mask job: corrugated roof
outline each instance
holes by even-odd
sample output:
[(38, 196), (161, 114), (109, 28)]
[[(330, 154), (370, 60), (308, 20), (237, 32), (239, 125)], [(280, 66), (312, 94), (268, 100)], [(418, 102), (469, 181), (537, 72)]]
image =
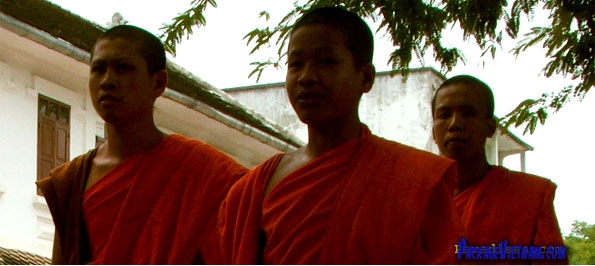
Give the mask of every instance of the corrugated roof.
[(51, 259), (38, 255), (14, 249), (8, 249), (0, 247), (0, 265), (47, 265), (51, 264)]

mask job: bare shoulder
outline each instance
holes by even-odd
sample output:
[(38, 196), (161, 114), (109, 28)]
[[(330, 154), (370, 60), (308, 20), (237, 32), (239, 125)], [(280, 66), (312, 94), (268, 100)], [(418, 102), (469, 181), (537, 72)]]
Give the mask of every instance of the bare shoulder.
[(99, 147), (95, 156), (93, 159), (85, 187), (85, 191), (87, 190), (121, 162), (119, 159), (109, 155), (107, 151), (107, 144), (103, 144), (103, 145)]
[(305, 164), (311, 160), (308, 156), (305, 150), (305, 146), (297, 150), (284, 154), (274, 172), (268, 184), (266, 189), (265, 194), (266, 195), (285, 177)]

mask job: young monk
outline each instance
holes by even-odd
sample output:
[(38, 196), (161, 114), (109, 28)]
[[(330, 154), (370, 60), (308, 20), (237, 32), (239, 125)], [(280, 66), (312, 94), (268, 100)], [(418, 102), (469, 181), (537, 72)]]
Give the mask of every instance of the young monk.
[[(553, 202), (556, 185), (547, 179), (533, 175), (512, 171), (500, 166), (493, 166), (488, 163), (485, 153), (486, 139), (493, 136), (497, 126), (494, 114), (494, 99), (492, 91), (485, 83), (474, 77), (466, 75), (459, 75), (446, 80), (436, 91), (432, 104), (433, 120), (433, 135), (442, 155), (457, 161), (458, 183), (456, 191), (455, 202), (468, 236), (466, 240), (468, 246), (487, 246), (506, 241), (508, 246), (564, 246), (554, 209)], [(494, 261), (490, 263), (511, 263), (515, 264), (540, 263), (538, 260), (517, 259), (513, 260)], [(559, 260), (548, 260), (544, 257), (543, 263), (568, 263), (567, 259)], [(479, 263), (486, 263), (485, 259)]]
[(222, 206), (219, 220), (225, 263), (242, 264), (424, 264), (455, 262), (454, 246), (462, 237), (462, 228), (452, 201), (455, 178), (455, 166), (453, 161), (375, 136), (359, 121), (358, 106), (362, 94), (371, 90), (375, 75), (375, 69), (372, 63), (373, 37), (368, 25), (358, 16), (340, 8), (328, 7), (310, 11), (297, 21), (291, 33), (288, 48), (288, 68), (286, 78), (286, 87), (289, 100), (300, 119), (308, 125), (309, 143), (296, 151), (277, 155), (258, 166), (233, 186)]
[(107, 133), (107, 143), (53, 170), (48, 177), (38, 182), (52, 214), (56, 229), (52, 262), (58, 264), (172, 264), (221, 263), (220, 250), (216, 232), (216, 217), (220, 204), (231, 185), (248, 170), (217, 150), (201, 142), (178, 135), (166, 135), (157, 129), (153, 119), (153, 106), (157, 97), (164, 92), (167, 82), (166, 62), (164, 49), (159, 39), (143, 29), (123, 24), (106, 31), (96, 42), (91, 55), (89, 89), (94, 108), (104, 120)]

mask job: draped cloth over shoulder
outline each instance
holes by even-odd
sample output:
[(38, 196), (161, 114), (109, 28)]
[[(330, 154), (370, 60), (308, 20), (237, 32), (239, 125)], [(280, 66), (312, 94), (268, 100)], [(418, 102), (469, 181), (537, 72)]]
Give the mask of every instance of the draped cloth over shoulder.
[[(512, 171), (500, 166), (493, 166), (486, 176), (478, 183), (466, 189), (455, 197), (455, 203), (460, 213), (462, 221), (468, 235), (468, 245), (485, 245), (498, 244), (502, 241), (508, 241), (508, 246), (560, 246), (564, 245), (554, 209), (553, 201), (555, 195), (556, 185), (547, 179), (533, 175)], [(557, 263), (568, 264), (567, 260), (537, 260), (531, 261), (511, 260), (509, 261), (498, 261), (497, 263), (525, 264), (530, 262), (552, 264)]]
[(40, 180), (37, 183), (45, 198), (53, 218), (55, 228), (53, 254), (52, 255), (52, 264), (82, 264), (90, 260), (91, 257), (88, 245), (88, 237), (84, 224), (82, 214), (82, 199), (88, 174), (92, 165), (92, 161), (96, 153), (96, 148), (87, 153), (72, 160), (54, 169), (50, 172), (50, 176)]
[[(201, 142), (178, 135), (169, 135), (150, 151), (124, 161), (88, 190), (89, 194), (83, 192), (92, 153), (83, 156), (52, 171), (50, 176), (38, 182), (51, 210), (56, 226), (57, 243), (54, 252), (53, 263), (62, 264), (170, 264), (221, 263), (221, 258), (216, 232), (216, 215), (219, 205), (231, 185), (245, 173), (246, 169), (222, 153)], [(83, 206), (96, 208), (113, 214), (108, 217), (100, 217), (104, 213), (87, 210), (88, 218), (82, 214)], [(112, 200), (106, 191), (122, 189), (121, 195)], [(93, 236), (106, 233), (99, 245), (89, 243), (90, 239), (102, 239)], [(106, 221), (111, 228), (106, 232), (96, 232)], [(83, 205), (83, 196), (87, 202)]]
[(462, 228), (452, 201), (455, 182), (455, 166), (453, 161), (373, 136), (365, 127), (361, 138), (350, 141), (318, 157), (290, 174), (277, 184), (265, 199), (264, 190), (282, 155), (275, 156), (254, 169), (232, 187), (219, 213), (219, 228), (222, 235), (222, 250), (226, 263), (239, 264), (410, 264), (455, 263), (454, 244), (463, 237)]

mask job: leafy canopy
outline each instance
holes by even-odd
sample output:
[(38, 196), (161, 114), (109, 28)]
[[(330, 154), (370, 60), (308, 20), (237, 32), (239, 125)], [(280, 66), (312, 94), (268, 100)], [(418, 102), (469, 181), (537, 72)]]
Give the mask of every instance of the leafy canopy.
[(570, 235), (565, 237), (564, 241), (568, 249), (569, 260), (570, 264), (576, 264), (591, 265), (595, 264), (595, 224), (590, 225), (584, 222), (575, 221), (572, 225), (572, 227)]
[[(431, 52), (436, 62), (440, 63), (442, 71), (449, 72), (459, 61), (466, 62), (463, 54), (457, 47), (446, 47), (442, 42), (442, 34), (451, 28), (457, 26), (463, 30), (465, 40), (472, 38), (482, 51), (482, 56), (489, 54), (494, 58), (504, 36), (514, 39), (518, 38), (520, 24), (522, 19), (532, 19), (535, 8), (542, 8), (549, 12), (550, 25), (532, 28), (511, 52), (518, 56), (529, 48), (539, 44), (546, 48), (549, 61), (543, 68), (544, 76), (549, 77), (555, 74), (569, 76), (579, 84), (562, 87), (557, 92), (545, 93), (536, 99), (528, 99), (522, 102), (511, 112), (501, 119), (501, 123), (507, 128), (511, 125), (517, 127), (525, 124), (524, 133), (533, 133), (538, 123), (544, 124), (550, 111), (557, 112), (569, 101), (574, 98), (582, 100), (595, 83), (595, 6), (592, 0), (515, 0), (510, 7), (507, 0), (330, 0), (309, 0), (294, 3), (294, 9), (284, 16), (275, 27), (258, 28), (246, 34), (245, 38), (252, 54), (264, 47), (274, 46), (278, 47), (275, 58), (264, 61), (253, 62), (254, 69), (249, 76), (256, 75), (257, 81), (265, 69), (269, 67), (279, 68), (286, 60), (285, 50), (291, 28), (298, 17), (308, 9), (323, 6), (342, 6), (364, 17), (379, 23), (376, 34), (385, 34), (390, 37), (394, 48), (389, 57), (389, 61), (394, 71), (400, 71), (407, 75), (409, 66), (414, 58), (422, 63), (426, 52)], [(173, 18), (173, 22), (162, 27), (163, 33), (162, 37), (169, 51), (175, 55), (175, 46), (181, 42), (183, 37), (191, 35), (193, 26), (203, 27), (207, 23), (202, 13), (209, 6), (216, 7), (215, 0), (194, 0), (188, 10)], [(261, 11), (260, 16), (268, 20), (271, 15), (266, 11)]]

